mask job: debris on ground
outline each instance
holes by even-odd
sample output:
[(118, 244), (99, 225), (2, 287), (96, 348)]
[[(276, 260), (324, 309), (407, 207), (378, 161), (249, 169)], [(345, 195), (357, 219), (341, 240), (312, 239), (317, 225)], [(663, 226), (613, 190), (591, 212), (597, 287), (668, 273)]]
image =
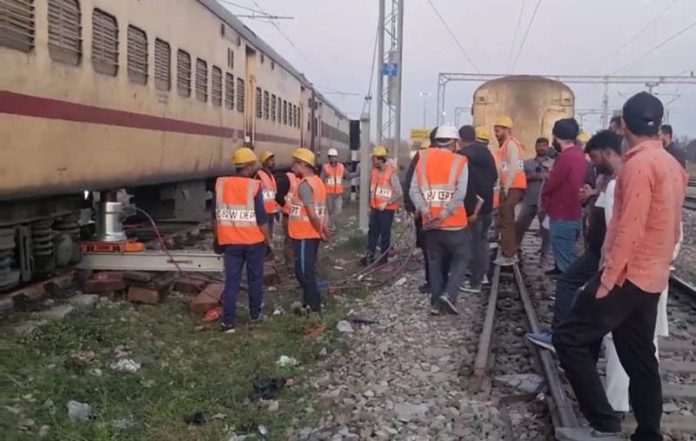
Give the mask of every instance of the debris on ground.
[(68, 301), (69, 304), (74, 307), (81, 310), (89, 310), (94, 309), (99, 301), (99, 297), (95, 294), (79, 294), (70, 298)]
[(74, 423), (84, 423), (89, 422), (92, 417), (92, 410), (89, 404), (71, 400), (67, 402), (68, 415), (69, 419)]
[(199, 426), (203, 425), (207, 423), (208, 419), (205, 413), (200, 411), (189, 415), (184, 416), (183, 420), (185, 424), (190, 425), (195, 425)]
[(260, 395), (261, 399), (265, 400), (269, 400), (275, 397), (283, 387), (286, 382), (283, 378), (266, 378), (264, 379), (258, 379), (253, 382), (253, 386), (256, 393)]
[(222, 315), (222, 307), (218, 306), (206, 312), (203, 319), (204, 321), (209, 322), (219, 320)]
[(192, 313), (199, 314), (204, 314), (210, 310), (219, 306), (222, 304), (222, 297), (224, 289), (224, 284), (218, 283), (214, 283), (209, 285), (194, 298), (189, 304), (189, 309)]
[(58, 321), (63, 319), (73, 312), (76, 309), (70, 305), (59, 305), (46, 310), (32, 313), (32, 317), (39, 320), (52, 321)]
[(495, 377), (495, 381), (511, 386), (525, 393), (534, 394), (538, 393), (545, 384), (544, 378), (536, 374), (510, 374), (508, 375), (503, 375)]
[(141, 369), (142, 365), (139, 363), (131, 359), (124, 358), (116, 362), (111, 364), (110, 367), (113, 370), (121, 372), (136, 373)]
[(337, 322), (336, 328), (339, 332), (344, 333), (353, 333), (354, 331), (353, 327), (352, 327), (351, 323), (345, 320), (344, 320)]
[(283, 367), (288, 367), (295, 366), (299, 363), (298, 362), (295, 358), (284, 355), (281, 355), (279, 359), (276, 363), (278, 366)]
[(326, 325), (323, 323), (315, 323), (310, 325), (305, 329), (304, 336), (304, 340), (310, 340), (318, 337), (326, 331)]
[(111, 422), (111, 427), (116, 430), (121, 431), (129, 430), (135, 426), (135, 422), (132, 420), (128, 418), (123, 418), (121, 419), (115, 420)]

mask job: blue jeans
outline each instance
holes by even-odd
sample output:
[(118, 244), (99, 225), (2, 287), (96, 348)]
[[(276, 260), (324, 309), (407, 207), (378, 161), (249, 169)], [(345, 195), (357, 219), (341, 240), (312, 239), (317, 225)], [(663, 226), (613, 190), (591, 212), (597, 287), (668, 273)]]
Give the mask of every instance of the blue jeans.
[(309, 307), (312, 312), (321, 312), (321, 295), (318, 287), (316, 269), (317, 255), (320, 243), (320, 239), (305, 239), (303, 240), (293, 240), (295, 259), (295, 273), (303, 291), (303, 307)]
[(243, 267), (246, 263), (248, 286), (250, 315), (252, 319), (258, 318), (261, 313), (263, 296), (262, 291), (264, 262), (266, 254), (266, 246), (263, 242), (258, 244), (248, 245), (226, 245), (224, 252), (225, 284), (223, 296), (223, 324), (234, 327), (236, 319), (236, 303), (237, 295), (240, 289)]
[(570, 221), (566, 220), (550, 219), (550, 240), (555, 259), (556, 265), (561, 272), (565, 272), (577, 258), (576, 243), (582, 229), (582, 220)]

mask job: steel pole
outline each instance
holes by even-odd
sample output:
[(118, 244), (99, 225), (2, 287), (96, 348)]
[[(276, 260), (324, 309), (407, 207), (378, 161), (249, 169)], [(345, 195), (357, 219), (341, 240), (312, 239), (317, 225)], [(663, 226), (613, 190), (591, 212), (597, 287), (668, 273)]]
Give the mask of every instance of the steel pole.
[(385, 32), (385, 0), (379, 0), (378, 34), (378, 49), (377, 78), (377, 91), (375, 96), (377, 97), (376, 106), (376, 127), (377, 135), (376, 139), (378, 144), (383, 143), (383, 114), (384, 80), (384, 74), (383, 70), (384, 60)]
[(370, 147), (370, 117), (368, 113), (361, 116), (361, 133), (360, 156), (360, 161), (359, 165), (360, 175), (359, 180), (360, 184), (359, 203), (359, 228), (363, 233), (367, 233), (368, 229), (369, 201), (369, 188), (370, 184), (369, 180), (371, 168)]
[(398, 42), (397, 60), (396, 62), (398, 67), (397, 76), (397, 85), (395, 109), (395, 122), (394, 145), (394, 157), (395, 163), (398, 167), (400, 148), (401, 150), (401, 117), (402, 95), (403, 57), (403, 33), (404, 11), (404, 0), (398, 0), (396, 4), (398, 8), (397, 25), (397, 33), (396, 38)]

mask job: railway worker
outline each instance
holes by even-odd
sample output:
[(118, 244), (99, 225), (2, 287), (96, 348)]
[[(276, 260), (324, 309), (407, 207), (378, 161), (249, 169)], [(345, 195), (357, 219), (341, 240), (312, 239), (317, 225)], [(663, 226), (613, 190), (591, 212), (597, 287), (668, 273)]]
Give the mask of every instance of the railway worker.
[(517, 246), (517, 240), (515, 234), (515, 208), (522, 200), (527, 186), (526, 177), (524, 173), (521, 155), (522, 145), (512, 134), (513, 122), (509, 116), (501, 116), (496, 121), (494, 128), (496, 137), (499, 143), (499, 167), (498, 172), (500, 183), (500, 205), (498, 209), (497, 227), (500, 234), (500, 240), (501, 250), (495, 263), (502, 266), (510, 266), (516, 262)]
[(275, 155), (269, 151), (264, 151), (260, 156), (260, 160), (262, 168), (257, 171), (256, 178), (260, 180), (263, 193), (264, 206), (268, 217), (268, 226), (270, 238), (273, 238), (273, 229), (277, 214), (280, 210), (280, 206), (276, 200), (277, 190), (277, 183), (274, 175), (275, 161)]
[[(425, 242), (422, 219), (415, 207), (410, 197), (409, 190), (404, 193), (404, 209), (413, 216), (416, 233), (416, 246), (421, 249), (424, 261), (424, 265), (425, 283), (418, 288), (419, 292), (425, 294), (430, 292), (430, 284), (429, 269), (427, 253), (425, 246)], [(429, 133), (429, 139), (422, 142), (419, 149), (412, 159), (406, 172), (403, 188), (410, 190), (411, 184), (414, 174), (416, 165), (421, 151), (429, 148), (435, 144), (435, 137), (438, 128), (436, 127)]]
[(286, 172), (286, 177), (288, 181), (288, 187), (284, 199), (284, 204), (282, 208), (284, 239), (284, 247), (283, 251), (284, 255), (285, 267), (289, 274), (294, 272), (295, 264), (293, 245), (293, 241), (289, 234), (288, 227), (288, 222), (290, 210), (292, 203), (292, 196), (296, 193), (299, 182), (298, 176), (292, 171)]
[(686, 170), (686, 153), (673, 142), (673, 129), (671, 125), (666, 124), (661, 126), (660, 131), (660, 139), (663, 145), (667, 152), (671, 154), (680, 164)]
[(315, 174), (315, 154), (306, 148), (299, 148), (294, 151), (292, 156), (293, 160), (292, 170), (301, 180), (292, 196), (288, 222), (289, 235), (293, 240), (295, 260), (295, 273), (303, 291), (303, 307), (305, 311), (321, 312), (321, 300), (317, 282), (316, 267), (316, 259), (320, 242), (328, 240), (328, 230), (326, 216), (327, 193), (323, 182), (320, 177)]
[[(464, 204), (468, 218), (471, 250), (470, 265), (470, 276), (461, 287), (461, 291), (471, 293), (480, 293), (484, 276), (488, 273), (490, 265), (490, 252), (488, 234), (492, 221), (494, 187), (498, 179), (497, 166), (493, 155), (487, 145), (477, 141), (476, 131), (473, 126), (467, 125), (459, 129), (461, 148), (459, 152), (467, 158), (469, 175), (466, 195)], [(479, 131), (480, 136), (486, 135)]]
[(342, 200), (344, 188), (343, 181), (346, 173), (344, 164), (338, 162), (338, 151), (333, 148), (328, 150), (328, 162), (323, 165), (321, 171), (321, 178), (325, 185), (327, 193), (328, 219), (328, 226), (330, 231), (335, 231), (335, 220), (340, 214), (342, 210)]
[(588, 132), (583, 131), (578, 135), (577, 139), (577, 143), (580, 148), (583, 149), (588, 141), (590, 140), (591, 136)]
[(415, 167), (415, 175), (410, 184), (410, 197), (418, 213), (422, 216), (426, 250), (428, 257), (431, 294), (431, 314), (439, 315), (443, 310), (457, 315), (456, 302), (458, 291), (469, 265), (469, 236), (466, 230), (468, 222), (464, 201), (466, 195), (468, 176), (467, 160), (465, 156), (455, 154), (459, 140), (459, 133), (455, 127), (440, 126), (435, 136), (435, 145), (429, 149), (421, 151)]
[(519, 248), (524, 236), (530, 227), (535, 217), (538, 219), (542, 241), (539, 264), (540, 268), (546, 268), (549, 262), (550, 246), (548, 229), (543, 227), (545, 215), (540, 208), (541, 194), (542, 183), (548, 178), (553, 161), (548, 155), (550, 148), (550, 144), (548, 139), (544, 137), (539, 137), (535, 143), (535, 148), (536, 156), (530, 159), (524, 160), (523, 166), (527, 181), (527, 186), (519, 215), (515, 226), (516, 230), (516, 237)]
[[(585, 242), (584, 252), (579, 258), (575, 260), (565, 272), (559, 276), (556, 284), (551, 331), (556, 329), (568, 314), (575, 300), (578, 290), (592, 278), (598, 272), (607, 225), (605, 212), (611, 208), (606, 208), (606, 200), (613, 200), (611, 183), (615, 178), (622, 164), (621, 136), (609, 130), (599, 132), (589, 140), (586, 146), (586, 152), (590, 155), (592, 163), (597, 169), (599, 173), (598, 181), (600, 192), (599, 197), (588, 204), (588, 227)], [(540, 332), (526, 335), (528, 339), (534, 344), (553, 351), (552, 336), (551, 332)]]
[(623, 109), (624, 133), (629, 149), (624, 155), (624, 164), (617, 178), (613, 214), (608, 229), (605, 243), (602, 269), (582, 289), (566, 320), (561, 323), (553, 337), (553, 342), (567, 377), (575, 392), (580, 407), (592, 429), (557, 429), (557, 439), (576, 440), (592, 437), (591, 430), (600, 435), (617, 434), (621, 431), (621, 419), (609, 403), (596, 369), (596, 349), (604, 336), (611, 331), (619, 358), (630, 379), (629, 396), (638, 426), (631, 438), (638, 441), (662, 440), (660, 425), (662, 410), (661, 379), (653, 341), (660, 294), (667, 286), (673, 253), (680, 236), (680, 223), (688, 176), (675, 159), (664, 150), (657, 136), (664, 110), (660, 100), (644, 91), (627, 100)]
[(576, 243), (581, 234), (583, 217), (580, 191), (585, 182), (588, 166), (584, 153), (576, 142), (580, 126), (574, 118), (566, 118), (556, 122), (553, 129), (554, 145), (561, 153), (556, 159), (548, 177), (543, 186), (541, 196), (542, 211), (549, 217), (549, 225), (550, 241), (556, 264), (556, 268), (549, 272), (559, 274), (567, 270), (577, 257)]
[(391, 245), (391, 232), (395, 212), (399, 206), (399, 200), (403, 194), (397, 170), (393, 165), (387, 164), (388, 156), (386, 147), (377, 146), (373, 149), (372, 158), (372, 167), (370, 183), (370, 211), (367, 250), (366, 255), (362, 261), (362, 265), (370, 265), (374, 260), (378, 242), (380, 247), (379, 264), (385, 264), (388, 260), (388, 255)]
[(236, 298), (240, 288), (243, 267), (246, 265), (249, 296), (249, 308), (252, 322), (262, 320), (262, 294), (264, 262), (267, 250), (271, 248), (271, 240), (268, 228), (268, 221), (263, 199), (263, 193), (260, 182), (251, 178), (254, 174), (257, 160), (256, 156), (250, 148), (239, 148), (233, 155), (235, 170), (234, 176), (217, 178), (215, 189), (215, 242), (224, 249), (225, 283), (223, 297), (223, 315), (220, 329), (226, 333), (235, 332), (236, 316)]

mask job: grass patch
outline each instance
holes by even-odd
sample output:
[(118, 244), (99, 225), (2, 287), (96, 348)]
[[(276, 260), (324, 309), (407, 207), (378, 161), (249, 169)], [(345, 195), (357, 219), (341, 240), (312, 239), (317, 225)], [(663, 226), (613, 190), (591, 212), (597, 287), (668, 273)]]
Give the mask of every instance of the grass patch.
[[(103, 304), (90, 314), (80, 314), (42, 328), (28, 338), (14, 338), (5, 334), (0, 343), (0, 429), (4, 440), (35, 440), (41, 426), (48, 425), (50, 440), (226, 440), (232, 432), (241, 433), (254, 432), (261, 423), (269, 429), (269, 439), (284, 439), (284, 429), (302, 423), (309, 392), (302, 381), (324, 347), (332, 348), (336, 342), (333, 330), (342, 310), (337, 302), (332, 301), (323, 316), (302, 318), (288, 315), (278, 316), (251, 331), (241, 320), (237, 335), (221, 335), (213, 325), (209, 331), (196, 331), (199, 320), (189, 315), (182, 303), (171, 302), (153, 307), (137, 307), (125, 302)], [(280, 410), (271, 413), (261, 404), (251, 383), (258, 378), (297, 378), (299, 386), (282, 390), (279, 396)], [(108, 366), (117, 360), (114, 348), (125, 345), (135, 360), (143, 363), (143, 368), (135, 374), (112, 371)], [(87, 424), (72, 424), (68, 418), (66, 405), (69, 400), (89, 403), (96, 417)], [(208, 418), (219, 417), (201, 426), (187, 426), (183, 417), (203, 411)], [(279, 367), (276, 362), (282, 354), (294, 357), (299, 361), (298, 367)], [(326, 326), (327, 331), (312, 339), (305, 339), (306, 330), (320, 325)], [(75, 362), (74, 354), (93, 353), (93, 359), (86, 363)], [(125, 430), (114, 427), (113, 422), (123, 419), (131, 421), (133, 426)], [(35, 424), (24, 431), (19, 426), (27, 419)]]

